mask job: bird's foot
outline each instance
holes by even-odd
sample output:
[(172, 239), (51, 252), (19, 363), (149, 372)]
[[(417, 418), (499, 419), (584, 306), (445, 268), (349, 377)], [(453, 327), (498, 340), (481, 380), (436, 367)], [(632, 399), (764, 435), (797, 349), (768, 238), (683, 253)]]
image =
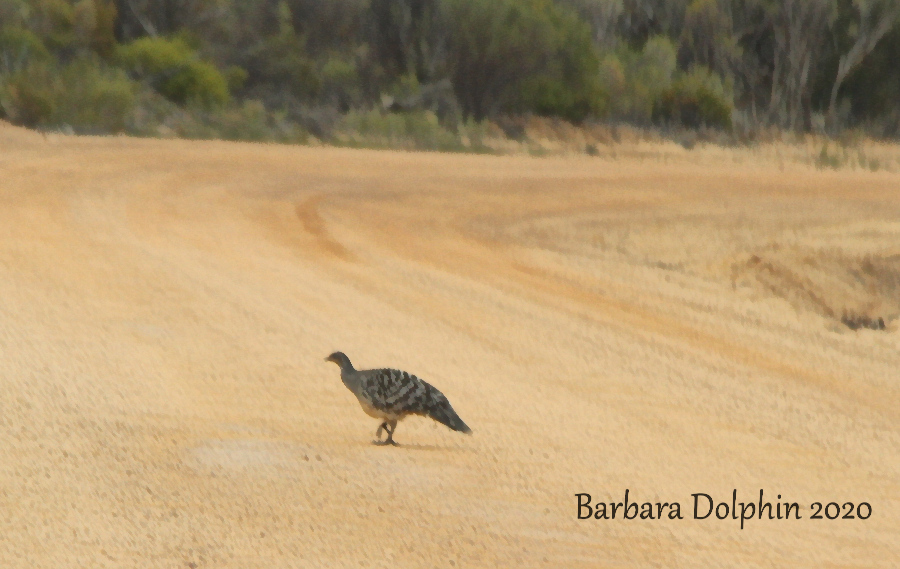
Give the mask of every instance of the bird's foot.
[[(379, 427), (376, 432), (376, 440), (372, 443), (379, 446), (391, 445), (396, 447), (400, 445), (393, 440), (393, 434), (396, 427), (396, 422), (390, 423), (385, 420)], [(388, 435), (387, 440), (381, 441), (381, 434), (383, 429)]]

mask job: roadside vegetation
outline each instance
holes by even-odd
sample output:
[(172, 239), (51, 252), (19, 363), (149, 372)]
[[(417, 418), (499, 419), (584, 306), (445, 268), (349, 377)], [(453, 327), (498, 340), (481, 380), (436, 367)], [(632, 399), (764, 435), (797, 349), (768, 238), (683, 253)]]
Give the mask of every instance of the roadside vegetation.
[[(0, 119), (31, 128), (79, 133), (182, 137), (461, 151), (495, 151), (507, 141), (523, 142), (530, 132), (522, 126), (537, 117), (556, 125), (559, 120), (585, 129), (626, 127), (673, 139), (689, 147), (696, 141), (749, 142), (786, 133), (900, 138), (900, 68), (893, 62), (900, 51), (900, 2), (889, 0), (339, 0), (0, 0)], [(833, 146), (823, 147), (819, 165), (829, 168), (850, 158), (834, 155)], [(590, 155), (594, 143), (589, 140), (582, 148)]]

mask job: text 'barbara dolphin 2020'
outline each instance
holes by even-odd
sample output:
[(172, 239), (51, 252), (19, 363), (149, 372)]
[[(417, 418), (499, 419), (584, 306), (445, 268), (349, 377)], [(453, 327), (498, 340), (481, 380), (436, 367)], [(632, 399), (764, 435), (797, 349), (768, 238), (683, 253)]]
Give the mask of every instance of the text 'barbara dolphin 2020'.
[[(775, 502), (767, 501), (763, 488), (759, 490), (759, 500), (738, 502), (738, 493), (736, 489), (732, 492), (731, 501), (716, 501), (710, 494), (701, 492), (691, 494), (692, 520), (724, 519), (740, 520), (741, 530), (749, 520), (771, 520), (804, 519), (799, 502), (782, 501), (782, 495), (778, 493)], [(592, 502), (591, 494), (577, 493), (578, 519), (612, 520), (617, 519), (632, 520), (636, 519), (647, 520), (665, 519), (676, 520), (684, 519), (680, 502), (647, 501), (641, 502), (629, 498), (630, 489), (625, 489), (623, 502)], [(873, 512), (869, 502), (817, 502), (810, 503), (810, 520), (868, 519)]]

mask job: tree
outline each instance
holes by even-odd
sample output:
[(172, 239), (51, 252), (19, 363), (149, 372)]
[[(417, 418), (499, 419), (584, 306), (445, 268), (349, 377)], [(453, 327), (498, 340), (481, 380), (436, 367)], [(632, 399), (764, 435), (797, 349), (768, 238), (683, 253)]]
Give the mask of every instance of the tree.
[(649, 38), (660, 35), (676, 38), (680, 35), (686, 9), (691, 0), (623, 0), (623, 9), (619, 22), (618, 34), (634, 49), (640, 49)]
[(623, 0), (563, 0), (562, 3), (571, 7), (579, 14), (582, 19), (588, 23), (591, 29), (593, 41), (597, 47), (609, 49), (614, 48), (617, 42), (616, 27), (624, 9)]
[(729, 12), (721, 6), (728, 3), (721, 0), (693, 0), (686, 10), (684, 23), (680, 37), (680, 52), (683, 69), (698, 64), (708, 68), (724, 76), (730, 73), (733, 62), (737, 57), (738, 51), (732, 31), (733, 28)]
[(372, 0), (370, 7), (373, 30), (373, 45), (376, 52), (376, 56), (387, 72), (394, 76), (413, 75), (419, 83), (428, 83), (438, 80), (446, 54), (446, 29), (442, 4), (439, 0)]
[(777, 14), (777, 4), (771, 0), (732, 0), (722, 6), (730, 13), (731, 33), (735, 47), (735, 55), (731, 62), (731, 70), (735, 85), (735, 101), (737, 105), (746, 110), (753, 125), (757, 126), (765, 120), (762, 111), (768, 108), (768, 102), (772, 92), (773, 70), (772, 55), (775, 51), (774, 30), (774, 21)]
[(221, 14), (221, 8), (215, 0), (115, 0), (115, 6), (118, 16), (116, 24), (116, 36), (120, 43), (145, 36), (171, 35), (183, 29), (195, 31), (212, 24)]
[(447, 0), (450, 31), (450, 55), (452, 84), (464, 114), (479, 120), (504, 112), (534, 112), (563, 116), (572, 120), (580, 120), (595, 110), (602, 97), (598, 84), (599, 61), (592, 45), (589, 28), (573, 12), (546, 0)]
[(293, 22), (293, 15), (287, 2), (283, 0), (277, 5), (277, 33), (259, 38), (249, 49), (245, 50), (245, 64), (249, 74), (249, 82), (251, 86), (264, 86), (275, 89), (267, 98), (273, 103), (284, 105), (286, 101), (303, 100), (314, 96), (320, 88), (320, 80), (314, 63), (307, 53), (304, 36), (296, 32)]
[(900, 19), (900, 0), (853, 0), (852, 4), (858, 14), (858, 22), (855, 27), (854, 42), (848, 51), (840, 57), (836, 77), (832, 87), (829, 102), (828, 113), (829, 123), (832, 130), (837, 126), (836, 107), (839, 89), (851, 71), (858, 66)]
[(769, 111), (769, 120), (776, 125), (793, 130), (806, 130), (810, 127), (811, 99), (810, 91), (811, 75), (816, 69), (822, 52), (821, 44), (830, 23), (834, 18), (836, 7), (834, 0), (781, 0), (773, 22), (774, 39), (773, 70)]

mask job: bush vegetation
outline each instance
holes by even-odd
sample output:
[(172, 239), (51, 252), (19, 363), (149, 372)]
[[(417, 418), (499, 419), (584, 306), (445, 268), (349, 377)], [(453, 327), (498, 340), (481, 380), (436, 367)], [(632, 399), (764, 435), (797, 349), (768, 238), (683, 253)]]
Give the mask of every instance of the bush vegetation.
[(0, 118), (31, 127), (89, 132), (264, 140), (302, 141), (312, 137), (335, 143), (439, 149), (478, 149), (486, 121), (501, 122), (515, 116), (540, 115), (574, 122), (626, 123), (645, 128), (717, 130), (750, 137), (764, 129), (838, 132), (848, 128), (886, 137), (900, 137), (900, 68), (893, 63), (900, 48), (900, 3), (895, 0), (739, 0), (0, 0)]
[(199, 58), (198, 54), (181, 38), (157, 38), (145, 37), (118, 47), (115, 53), (116, 63), (134, 78), (145, 82), (156, 91), (177, 104), (184, 105), (189, 103), (211, 108), (226, 104), (229, 99), (228, 83), (223, 75), (214, 65)]

